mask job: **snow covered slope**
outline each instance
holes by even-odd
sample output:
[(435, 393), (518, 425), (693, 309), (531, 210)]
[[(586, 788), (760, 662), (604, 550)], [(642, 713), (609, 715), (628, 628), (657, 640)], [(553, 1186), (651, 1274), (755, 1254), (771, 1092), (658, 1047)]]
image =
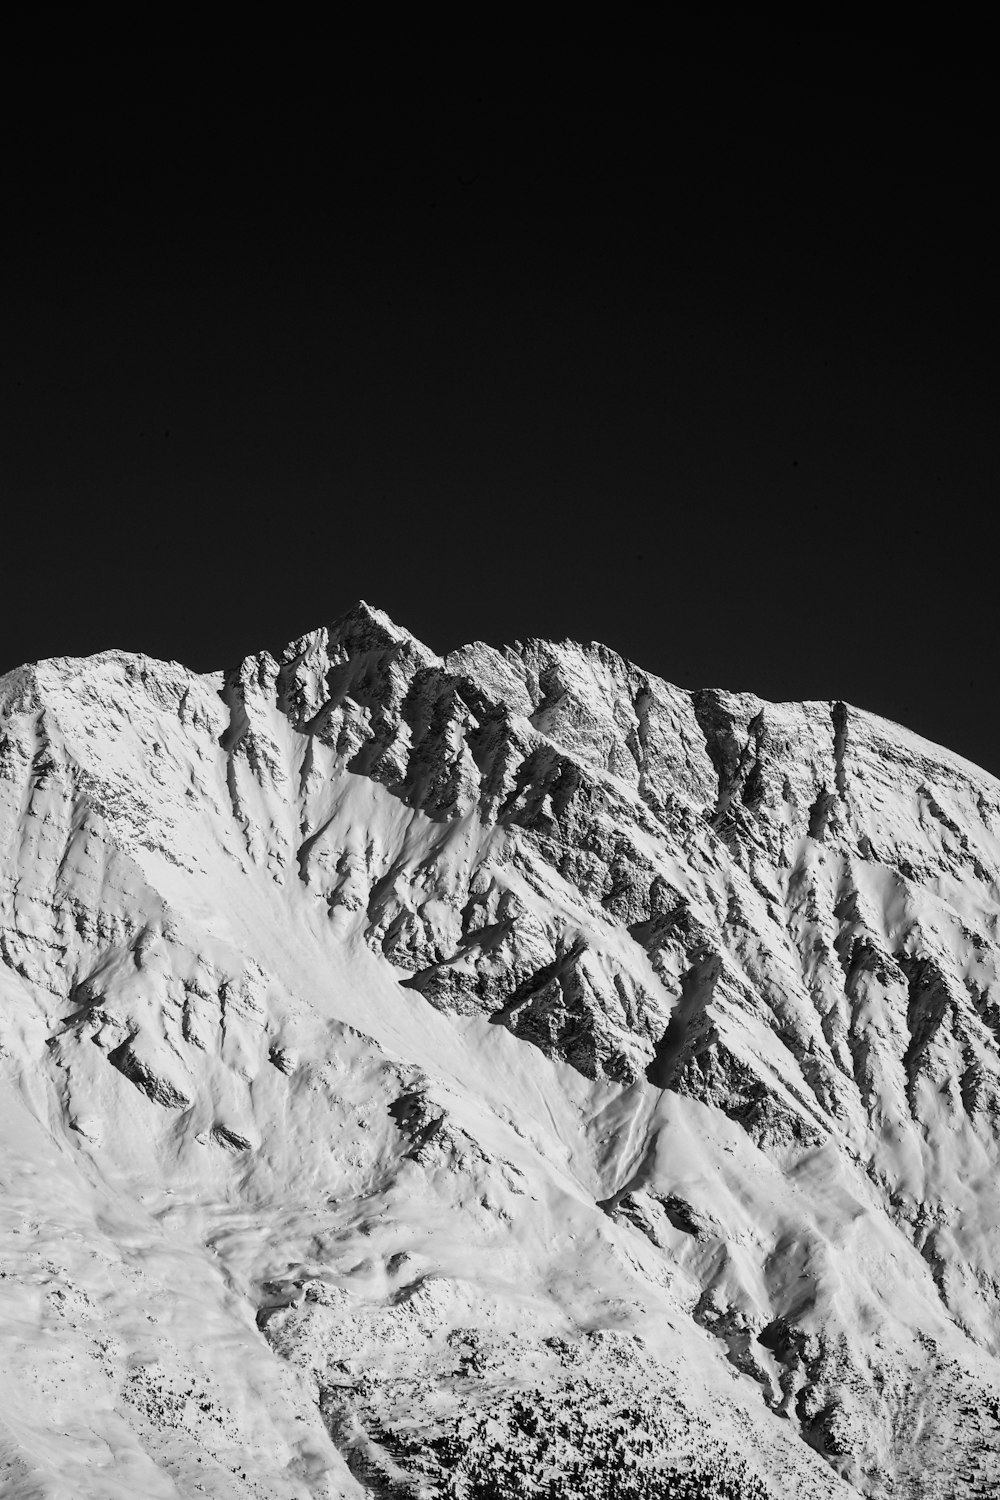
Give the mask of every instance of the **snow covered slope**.
[(1000, 1487), (1000, 783), (957, 757), (844, 703), (767, 704), (747, 695), (681, 691), (596, 644), (469, 645), (443, 659), (364, 603), (331, 626), (213, 677), (121, 652), (29, 665), (0, 682), (0, 1495), (27, 1497), (470, 1495), (991, 1495)]

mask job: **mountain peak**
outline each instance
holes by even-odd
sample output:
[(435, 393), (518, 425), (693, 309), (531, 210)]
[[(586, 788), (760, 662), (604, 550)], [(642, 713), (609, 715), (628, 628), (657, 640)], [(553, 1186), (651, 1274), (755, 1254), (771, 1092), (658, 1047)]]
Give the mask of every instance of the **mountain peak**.
[(334, 620), (328, 628), (330, 641), (340, 644), (352, 653), (406, 644), (415, 647), (424, 656), (438, 660), (435, 654), (406, 629), (396, 624), (386, 612), (360, 599), (354, 605)]

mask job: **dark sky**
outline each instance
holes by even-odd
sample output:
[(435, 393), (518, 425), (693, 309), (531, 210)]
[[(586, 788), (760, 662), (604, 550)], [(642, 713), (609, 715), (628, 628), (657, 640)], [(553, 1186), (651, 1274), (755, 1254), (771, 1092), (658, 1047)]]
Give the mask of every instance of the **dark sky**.
[(53, 58), (35, 69), (4, 132), (3, 320), (0, 353), (3, 584), (0, 670), (31, 658), (121, 646), (211, 669), (327, 621), (364, 596), (441, 651), (467, 640), (547, 636), (602, 640), (673, 682), (750, 689), (770, 698), (841, 697), (890, 716), (1000, 772), (996, 675), (998, 245), (991, 78), (974, 57), (953, 65), (834, 33), (621, 52), (466, 52), (454, 63), (420, 49), (393, 62), (344, 49), (324, 59), (289, 50), (263, 61), (233, 52), (165, 65), (140, 53)]

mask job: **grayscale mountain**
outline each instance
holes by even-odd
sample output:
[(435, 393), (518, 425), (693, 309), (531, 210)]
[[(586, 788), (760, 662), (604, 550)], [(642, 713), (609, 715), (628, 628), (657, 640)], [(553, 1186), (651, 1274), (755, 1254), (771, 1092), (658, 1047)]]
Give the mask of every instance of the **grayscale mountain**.
[(37, 663), (0, 678), (0, 1490), (11, 1497), (495, 1497), (991, 1496), (1000, 1488), (1000, 782), (951, 753), (845, 703), (772, 704), (719, 690), (683, 691), (594, 643), (472, 644), (441, 658), (377, 610), (361, 604), (330, 626), (215, 675), (119, 652)]

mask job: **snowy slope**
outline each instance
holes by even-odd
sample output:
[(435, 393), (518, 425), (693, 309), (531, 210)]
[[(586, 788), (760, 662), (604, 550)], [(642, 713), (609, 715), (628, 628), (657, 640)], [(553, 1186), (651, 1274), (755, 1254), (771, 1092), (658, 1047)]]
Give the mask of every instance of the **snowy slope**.
[(987, 1495), (1000, 1485), (1000, 1194), (998, 1184), (1000, 783), (957, 757), (843, 703), (767, 704), (747, 695), (681, 691), (595, 644), (470, 645), (443, 659), (363, 603), (331, 626), (211, 677), (125, 653), (41, 662), (0, 679), (0, 1494), (20, 1497), (425, 1495), (608, 1494)]

